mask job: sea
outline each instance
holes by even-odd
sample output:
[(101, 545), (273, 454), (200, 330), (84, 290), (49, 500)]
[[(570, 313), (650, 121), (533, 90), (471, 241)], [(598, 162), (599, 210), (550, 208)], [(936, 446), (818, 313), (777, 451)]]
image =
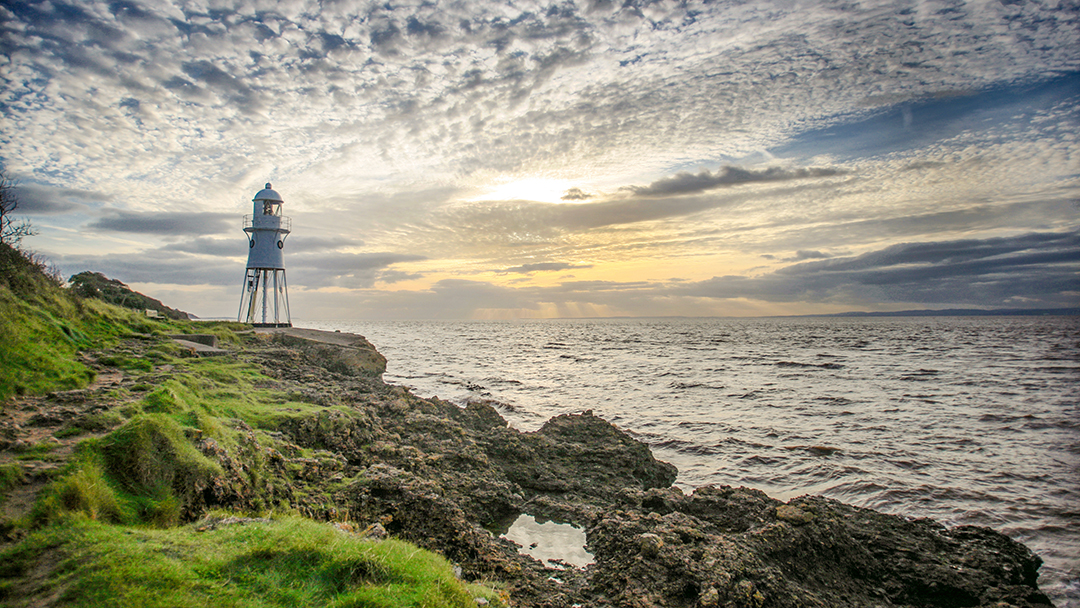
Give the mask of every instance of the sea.
[(357, 333), (366, 337), (389, 359), (385, 381), (460, 404), (473, 400), (490, 400), (514, 428), (532, 432), (553, 416), (590, 410), (650, 445), (656, 457), (679, 467), (677, 485), (687, 492), (706, 484), (754, 487), (782, 501), (810, 493), (910, 518), (930, 517), (950, 526), (971, 524), (990, 527), (1026, 544), (1044, 560), (1039, 585), (1059, 608), (1080, 608), (1080, 316), (939, 317), (869, 317), (586, 319), (499, 321), (308, 321), (297, 326)]

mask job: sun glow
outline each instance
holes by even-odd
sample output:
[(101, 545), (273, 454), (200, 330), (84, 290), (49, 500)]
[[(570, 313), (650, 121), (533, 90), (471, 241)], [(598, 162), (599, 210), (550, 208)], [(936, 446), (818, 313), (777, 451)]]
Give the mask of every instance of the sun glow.
[(488, 187), (485, 193), (470, 200), (473, 201), (494, 201), (521, 200), (554, 203), (565, 203), (562, 197), (574, 186), (573, 182), (563, 179), (533, 177), (509, 181)]

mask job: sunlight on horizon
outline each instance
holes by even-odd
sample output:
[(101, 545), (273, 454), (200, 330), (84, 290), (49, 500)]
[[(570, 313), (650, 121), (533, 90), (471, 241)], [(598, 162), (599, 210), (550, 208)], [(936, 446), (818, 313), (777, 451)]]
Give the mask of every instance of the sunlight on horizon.
[(531, 177), (515, 180), (489, 187), (486, 193), (468, 200), (472, 202), (503, 201), (518, 200), (562, 204), (572, 203), (576, 201), (564, 200), (563, 196), (573, 187), (573, 182), (569, 180), (539, 177)]

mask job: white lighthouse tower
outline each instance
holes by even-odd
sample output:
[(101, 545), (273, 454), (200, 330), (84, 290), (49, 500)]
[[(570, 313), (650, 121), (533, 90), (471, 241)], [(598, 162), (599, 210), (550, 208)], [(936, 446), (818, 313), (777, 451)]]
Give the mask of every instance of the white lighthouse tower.
[(291, 327), (283, 254), (284, 241), (291, 231), (291, 219), (283, 216), (281, 207), (283, 202), (281, 196), (266, 183), (265, 188), (257, 193), (253, 200), (253, 215), (245, 216), (243, 230), (247, 235), (249, 243), (249, 254), (238, 321), (250, 323), (258, 327)]

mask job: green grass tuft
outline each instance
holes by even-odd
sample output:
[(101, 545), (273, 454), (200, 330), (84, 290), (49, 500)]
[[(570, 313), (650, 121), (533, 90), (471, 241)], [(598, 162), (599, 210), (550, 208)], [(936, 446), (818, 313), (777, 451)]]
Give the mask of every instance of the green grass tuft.
[(326, 525), (299, 518), (207, 528), (198, 524), (165, 530), (119, 528), (80, 518), (71, 518), (36, 533), (0, 555), (0, 601), (13, 606), (29, 606), (49, 595), (58, 595), (59, 604), (74, 606), (142, 606), (148, 608), (171, 606), (261, 607), (276, 606), (473, 608), (479, 596), (499, 606), (499, 595), (489, 588), (465, 584), (454, 578), (451, 565), (441, 557), (399, 540), (368, 541), (346, 534)]
[(187, 440), (181, 427), (175, 420), (160, 414), (145, 414), (134, 418), (101, 440), (100, 449), (108, 474), (127, 492), (136, 498), (142, 520), (161, 525), (178, 524), (181, 509), (195, 499), (212, 477), (224, 475), (220, 466), (206, 458)]
[(190, 409), (190, 403), (193, 399), (192, 392), (180, 383), (171, 379), (166, 381), (157, 388), (148, 393), (142, 400), (142, 409), (149, 413), (180, 413)]
[(90, 519), (118, 523), (128, 522), (133, 518), (122, 506), (116, 491), (110, 484), (98, 462), (88, 461), (83, 463), (71, 473), (50, 485), (35, 505), (31, 518), (40, 522), (60, 519), (71, 514), (80, 514)]
[(26, 478), (26, 474), (21, 464), (17, 462), (0, 465), (0, 506), (4, 503), (7, 497), (9, 491), (24, 483)]
[(69, 422), (61, 429), (54, 433), (54, 437), (61, 438), (75, 436), (91, 432), (103, 432), (119, 426), (124, 422), (124, 418), (116, 410), (107, 410), (83, 415)]

